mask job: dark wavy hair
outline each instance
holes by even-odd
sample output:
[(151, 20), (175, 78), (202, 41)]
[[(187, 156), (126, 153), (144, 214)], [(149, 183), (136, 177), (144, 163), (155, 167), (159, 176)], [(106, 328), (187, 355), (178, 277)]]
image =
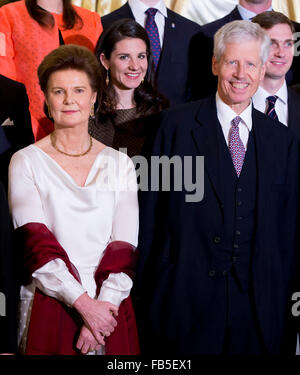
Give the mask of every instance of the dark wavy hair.
[(146, 48), (148, 65), (147, 71), (143, 82), (134, 90), (134, 99), (136, 104), (137, 114), (140, 118), (141, 117), (157, 113), (169, 105), (168, 101), (157, 89), (155, 81), (155, 76), (153, 60), (148, 34), (142, 26), (132, 19), (127, 19), (125, 18), (114, 22), (103, 32), (98, 41), (95, 51), (96, 56), (100, 64), (102, 79), (102, 100), (99, 104), (99, 120), (105, 120), (110, 117), (115, 115), (118, 101), (117, 94), (111, 82), (107, 86), (105, 82), (106, 82), (107, 71), (100, 61), (100, 56), (102, 52), (108, 61), (110, 59), (112, 51), (114, 50), (117, 43), (127, 38), (135, 38), (143, 40), (146, 44)]
[[(37, 4), (37, 0), (25, 0), (25, 4), (29, 15), (43, 27), (48, 28), (52, 28), (54, 25), (54, 18), (51, 13), (42, 8)], [(82, 27), (83, 23), (82, 19), (77, 13), (73, 6), (71, 0), (63, 0), (63, 13), (64, 29), (73, 29), (77, 25), (79, 29)]]

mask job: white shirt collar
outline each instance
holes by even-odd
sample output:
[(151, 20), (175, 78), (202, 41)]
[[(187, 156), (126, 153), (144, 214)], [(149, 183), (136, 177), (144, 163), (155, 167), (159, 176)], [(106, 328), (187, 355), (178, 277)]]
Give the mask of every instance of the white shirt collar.
[[(139, 0), (128, 0), (128, 3), (130, 7), (135, 18), (137, 19), (136, 15), (140, 14), (144, 14), (147, 9), (150, 7), (146, 5), (146, 4)], [(167, 10), (164, 0), (160, 0), (152, 7), (158, 9), (159, 12), (165, 17), (167, 17)]]
[(256, 108), (256, 103), (264, 103), (265, 106), (265, 104), (266, 98), (271, 95), (275, 95), (278, 96), (278, 100), (280, 100), (283, 104), (287, 104), (288, 98), (288, 94), (286, 80), (281, 87), (275, 94), (271, 94), (262, 87), (260, 85), (257, 91), (254, 95), (253, 97), (254, 105)]
[(284, 81), (283, 86), (282, 84), (281, 88), (274, 94), (279, 97), (277, 98), (285, 104), (287, 104), (288, 98), (288, 94), (286, 81)]
[(217, 91), (216, 98), (216, 102), (217, 112), (218, 118), (222, 126), (226, 124), (226, 126), (231, 127), (231, 121), (237, 116), (241, 117), (243, 123), (247, 128), (249, 132), (252, 130), (252, 100), (250, 103), (247, 107), (242, 113), (238, 115), (225, 103), (222, 100)]
[[(249, 20), (256, 16), (257, 14), (243, 7), (239, 4), (237, 5), (238, 9), (238, 10), (243, 20)], [(272, 5), (270, 8), (265, 11), (272, 11)]]

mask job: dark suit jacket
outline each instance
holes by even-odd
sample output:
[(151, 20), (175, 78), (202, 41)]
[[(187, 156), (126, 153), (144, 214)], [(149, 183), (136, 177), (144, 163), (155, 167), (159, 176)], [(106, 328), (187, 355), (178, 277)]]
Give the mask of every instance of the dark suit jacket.
[[(184, 200), (189, 191), (174, 191), (172, 182), (170, 192), (155, 191), (141, 192), (139, 197), (140, 209), (140, 226), (139, 243), (140, 259), (137, 277), (138, 312), (141, 324), (141, 340), (145, 352), (175, 355), (216, 354), (222, 345), (226, 309), (224, 305), (225, 283), (213, 271), (214, 258), (218, 253), (218, 246), (222, 246), (223, 218), (223, 193), (220, 175), (220, 157), (217, 136), (218, 121), (214, 96), (201, 101), (190, 103), (162, 113), (162, 120), (152, 148), (152, 155), (174, 157), (192, 156), (194, 167), (188, 170), (189, 176), (193, 173), (193, 183), (196, 175), (195, 157), (204, 155), (204, 198), (200, 202), (188, 203)], [(253, 133), (255, 141), (257, 166), (256, 214), (250, 275), (254, 292), (255, 304), (264, 342), (269, 353), (281, 353), (287, 336), (287, 323), (290, 312), (289, 304), (293, 287), (298, 248), (296, 242), (298, 207), (298, 177), (299, 171), (298, 144), (289, 128), (277, 123), (253, 108)]]
[[(9, 218), (9, 214), (5, 190), (0, 180), (0, 291), (1, 295), (0, 299), (1, 313), (4, 302), (6, 309), (5, 316), (0, 316), (0, 353), (7, 352), (12, 353), (16, 353), (17, 349), (17, 314), (18, 292), (18, 288), (16, 268), (16, 259), (13, 251), (12, 232), (12, 226)], [(5, 296), (5, 301), (4, 301), (3, 296)]]
[[(199, 48), (194, 42), (194, 37), (201, 29), (199, 25), (168, 9), (165, 24), (163, 46), (159, 63), (157, 70), (157, 82), (159, 91), (169, 99), (171, 105), (187, 102), (191, 99), (191, 86), (193, 82), (193, 71), (190, 65), (193, 61), (199, 60)], [(127, 3), (113, 12), (101, 18), (104, 30), (113, 22), (122, 18), (130, 18), (135, 19), (130, 7)]]
[(292, 85), (291, 88), (292, 90), (299, 94), (300, 94), (300, 84), (294, 84), (296, 85)]
[[(1, 180), (6, 188), (7, 184), (7, 174), (10, 158), (14, 152), (34, 142), (34, 139), (31, 126), (31, 122), (28, 99), (24, 85), (0, 75), (0, 125), (0, 182)], [(9, 121), (10, 125), (4, 125), (4, 123)]]
[[(221, 27), (230, 22), (237, 20), (242, 20), (237, 5), (229, 14), (219, 19), (202, 26), (201, 32), (197, 37), (197, 43), (205, 52), (204, 58), (201, 61), (201, 69), (205, 82), (205, 84), (199, 80), (193, 93), (193, 98), (197, 99), (206, 97), (216, 91), (217, 83), (217, 78), (213, 76), (211, 68), (211, 61), (213, 53), (213, 39), (215, 34)], [(286, 78), (288, 85), (293, 85), (300, 82), (300, 56), (295, 56), (290, 70), (287, 74)], [(296, 32), (300, 32), (300, 24), (296, 22), (293, 22)], [(197, 80), (199, 76), (195, 76)]]
[(300, 95), (290, 88), (288, 88), (288, 126), (293, 132), (299, 141), (300, 141)]

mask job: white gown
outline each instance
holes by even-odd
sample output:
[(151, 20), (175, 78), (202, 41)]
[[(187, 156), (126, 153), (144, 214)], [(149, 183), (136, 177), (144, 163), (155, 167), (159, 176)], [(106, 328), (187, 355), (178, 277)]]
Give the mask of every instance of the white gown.
[[(87, 291), (90, 297), (95, 298), (96, 286), (93, 275), (109, 242), (117, 240), (126, 241), (137, 247), (138, 229), (138, 208), (136, 174), (132, 161), (124, 154), (109, 147), (104, 148), (97, 156), (91, 168), (84, 186), (79, 186), (67, 172), (53, 159), (38, 147), (31, 145), (13, 154), (9, 169), (9, 202), (13, 223), (15, 228), (31, 222), (45, 224), (66, 252), (70, 260), (79, 272), (82, 284), (78, 283), (68, 270), (64, 262), (60, 259), (54, 259), (33, 273), (33, 282), (29, 285), (21, 287), (20, 306), (19, 340), (21, 351), (26, 346), (26, 336), (35, 286), (48, 295), (54, 297), (70, 306), (82, 294)], [(110, 302), (118, 306), (129, 295), (132, 284), (132, 280), (124, 273), (111, 274), (103, 283), (98, 299)]]

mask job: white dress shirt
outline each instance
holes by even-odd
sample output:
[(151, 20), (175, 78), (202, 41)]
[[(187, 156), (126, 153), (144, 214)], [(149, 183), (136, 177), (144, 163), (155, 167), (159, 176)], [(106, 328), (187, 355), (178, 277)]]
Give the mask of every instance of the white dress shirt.
[[(155, 16), (155, 21), (157, 25), (160, 39), (160, 44), (162, 48), (163, 45), (164, 31), (165, 23), (165, 19), (167, 16), (167, 9), (165, 4), (163, 0), (160, 0), (152, 7), (158, 10)], [(128, 0), (128, 3), (131, 9), (135, 19), (141, 26), (145, 27), (147, 16), (144, 12), (150, 7), (145, 4), (139, 0)]]
[(220, 122), (227, 146), (229, 145), (229, 140), (231, 125), (232, 127), (231, 121), (237, 116), (241, 118), (239, 125), (239, 134), (244, 146), (246, 151), (250, 130), (251, 132), (252, 126), (252, 102), (241, 114), (237, 115), (230, 107), (222, 101), (218, 93), (217, 92), (216, 97), (217, 116), (219, 121)]
[[(239, 4), (237, 5), (238, 9), (238, 10), (243, 20), (250, 20), (257, 15), (257, 14), (243, 7)], [(272, 5), (270, 8), (265, 11), (272, 11)]]
[(280, 122), (287, 126), (288, 124), (288, 95), (286, 82), (285, 81), (281, 88), (274, 94), (268, 93), (265, 89), (260, 86), (257, 91), (252, 98), (254, 107), (261, 112), (266, 113), (268, 108), (268, 103), (266, 98), (271, 95), (279, 96), (275, 104), (275, 110), (277, 115)]

